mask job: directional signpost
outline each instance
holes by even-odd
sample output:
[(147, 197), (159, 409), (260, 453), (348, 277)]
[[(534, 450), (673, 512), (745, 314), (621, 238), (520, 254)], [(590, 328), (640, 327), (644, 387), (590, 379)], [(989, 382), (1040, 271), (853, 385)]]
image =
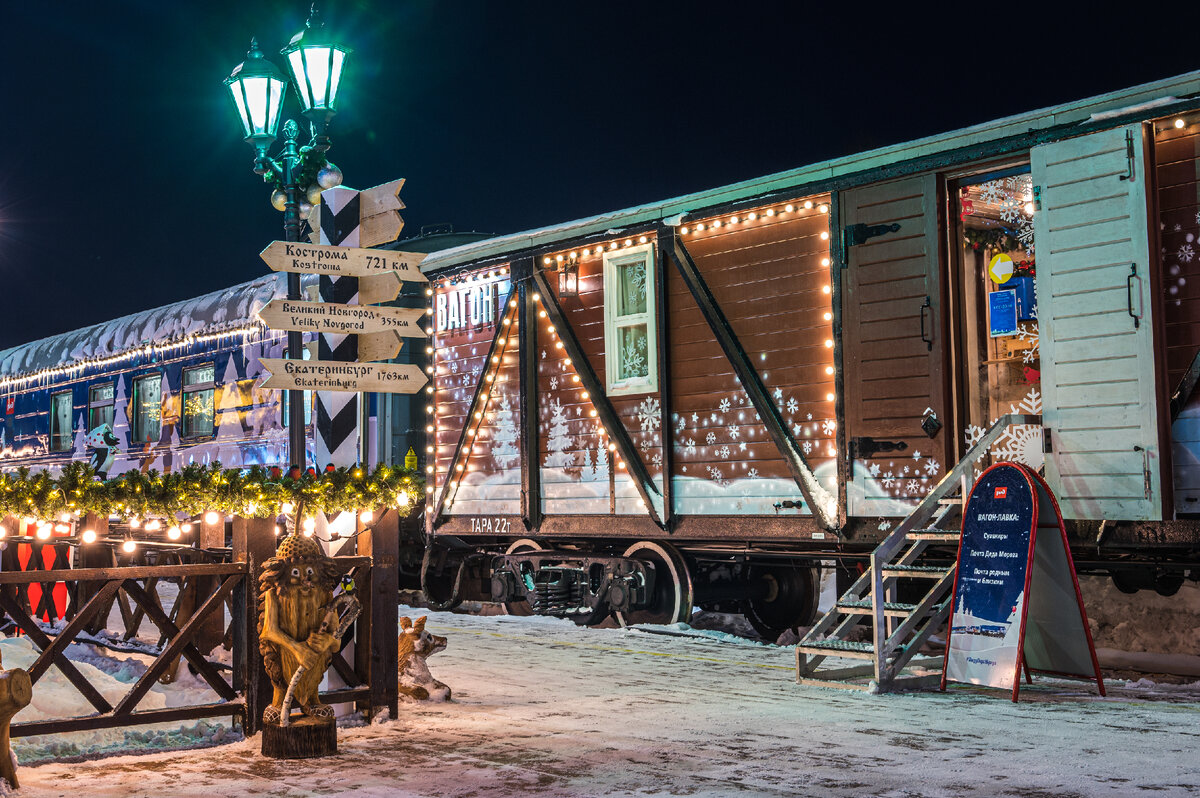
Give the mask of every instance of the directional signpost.
[(272, 300), (259, 312), (259, 316), (265, 325), (272, 329), (345, 334), (364, 334), (382, 332), (394, 332), (402, 336), (411, 338), (426, 337), (418, 322), (426, 311), (418, 309), (296, 301), (277, 298)]
[(262, 386), (269, 389), (368, 392), (381, 392), (411, 394), (417, 393), (428, 380), (420, 367), (410, 364), (358, 363), (331, 361), (308, 361), (279, 358), (263, 358), (260, 362), (271, 374)]

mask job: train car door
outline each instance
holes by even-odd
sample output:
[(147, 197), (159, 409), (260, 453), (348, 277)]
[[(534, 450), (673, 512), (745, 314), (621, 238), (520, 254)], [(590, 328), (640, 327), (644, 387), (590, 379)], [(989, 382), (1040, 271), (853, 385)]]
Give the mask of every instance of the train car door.
[(903, 516), (938, 482), (948, 465), (950, 433), (946, 429), (946, 376), (940, 267), (937, 175), (927, 174), (842, 192), (840, 208), (844, 227), (843, 318), (842, 327), (846, 437), (850, 444), (850, 473), (846, 491), (848, 515)]
[(1142, 126), (1134, 125), (1035, 147), (1031, 153), (1038, 265), (1036, 281), (1040, 324), (1044, 423), (1049, 440), (1045, 475), (1067, 519), (1157, 520), (1162, 518), (1159, 430), (1151, 309), (1149, 233), (1147, 215), (1147, 169)]

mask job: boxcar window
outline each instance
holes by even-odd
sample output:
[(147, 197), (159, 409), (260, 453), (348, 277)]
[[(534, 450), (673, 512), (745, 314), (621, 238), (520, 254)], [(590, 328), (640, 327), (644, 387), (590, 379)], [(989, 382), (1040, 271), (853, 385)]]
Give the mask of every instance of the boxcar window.
[(114, 383), (108, 383), (101, 385), (91, 386), (89, 393), (88, 426), (89, 431), (102, 424), (107, 424), (112, 427), (114, 415)]
[[(212, 436), (214, 427), (215, 365), (211, 363), (196, 367), (183, 369), (182, 435), (186, 438)], [(227, 391), (236, 386), (226, 386)]]
[(608, 393), (614, 395), (651, 392), (657, 390), (657, 362), (653, 247), (646, 245), (608, 253), (604, 255), (606, 380)]
[(134, 443), (157, 443), (161, 435), (161, 375), (155, 374), (135, 379), (134, 384)]
[(54, 393), (51, 397), (50, 422), (50, 450), (56, 452), (69, 451), (72, 446), (72, 391)]
[[(303, 397), (304, 419), (306, 425), (312, 423), (312, 414), (313, 400), (311, 391), (303, 391)], [(290, 395), (291, 391), (281, 391), (281, 405), (282, 419), (281, 423), (283, 427), (287, 427), (289, 423), (288, 419)], [(312, 358), (308, 348), (302, 349), (302, 360), (308, 360)], [(289, 357), (286, 348), (283, 353), (284, 358)]]

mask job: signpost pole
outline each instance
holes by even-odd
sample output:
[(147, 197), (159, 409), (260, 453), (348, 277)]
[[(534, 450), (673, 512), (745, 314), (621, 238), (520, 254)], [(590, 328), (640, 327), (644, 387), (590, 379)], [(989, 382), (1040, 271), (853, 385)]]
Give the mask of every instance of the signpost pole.
[[(296, 182), (295, 168), (299, 160), (297, 144), (298, 126), (290, 119), (284, 126), (285, 145), (281, 160), (284, 168), (284, 190), (286, 199), (284, 214), (285, 241), (300, 242), (299, 187)], [(291, 389), (288, 393), (289, 462), (303, 470), (306, 466), (306, 434), (304, 418), (303, 391)], [(287, 358), (302, 360), (302, 332), (290, 330), (287, 334)], [(287, 277), (288, 300), (298, 301), (302, 299), (300, 273), (288, 272)]]

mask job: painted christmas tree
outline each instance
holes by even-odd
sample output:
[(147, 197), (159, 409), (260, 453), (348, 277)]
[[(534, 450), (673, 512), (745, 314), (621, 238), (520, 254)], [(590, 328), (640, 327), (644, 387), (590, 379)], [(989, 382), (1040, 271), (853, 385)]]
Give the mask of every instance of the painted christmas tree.
[(228, 358), (221, 385), (221, 398), (218, 410), (218, 423), (216, 439), (217, 453), (216, 457), (225, 467), (241, 466), (241, 454), (238, 443), (245, 438), (240, 415), (241, 395), (234, 358), (231, 354)]
[(72, 460), (86, 462), (91, 458), (85, 442), (87, 432), (86, 427), (86, 414), (81, 412), (78, 422), (75, 427), (75, 431)]
[(570, 442), (568, 423), (565, 412), (559, 400), (555, 399), (551, 405), (551, 414), (550, 429), (547, 445), (548, 452), (544, 465), (553, 468), (567, 468), (574, 467), (576, 463), (574, 454), (567, 452)]
[(128, 416), (128, 398), (125, 386), (125, 380), (121, 375), (115, 379), (116, 384), (114, 400), (112, 429), (119, 442), (119, 451), (109, 472), (110, 476), (122, 473), (130, 469), (132, 465), (127, 456), (130, 438), (130, 428)]
[(520, 453), (517, 445), (518, 433), (515, 416), (509, 398), (505, 395), (500, 398), (495, 415), (495, 431), (491, 453), (497, 468), (502, 470), (514, 466)]

